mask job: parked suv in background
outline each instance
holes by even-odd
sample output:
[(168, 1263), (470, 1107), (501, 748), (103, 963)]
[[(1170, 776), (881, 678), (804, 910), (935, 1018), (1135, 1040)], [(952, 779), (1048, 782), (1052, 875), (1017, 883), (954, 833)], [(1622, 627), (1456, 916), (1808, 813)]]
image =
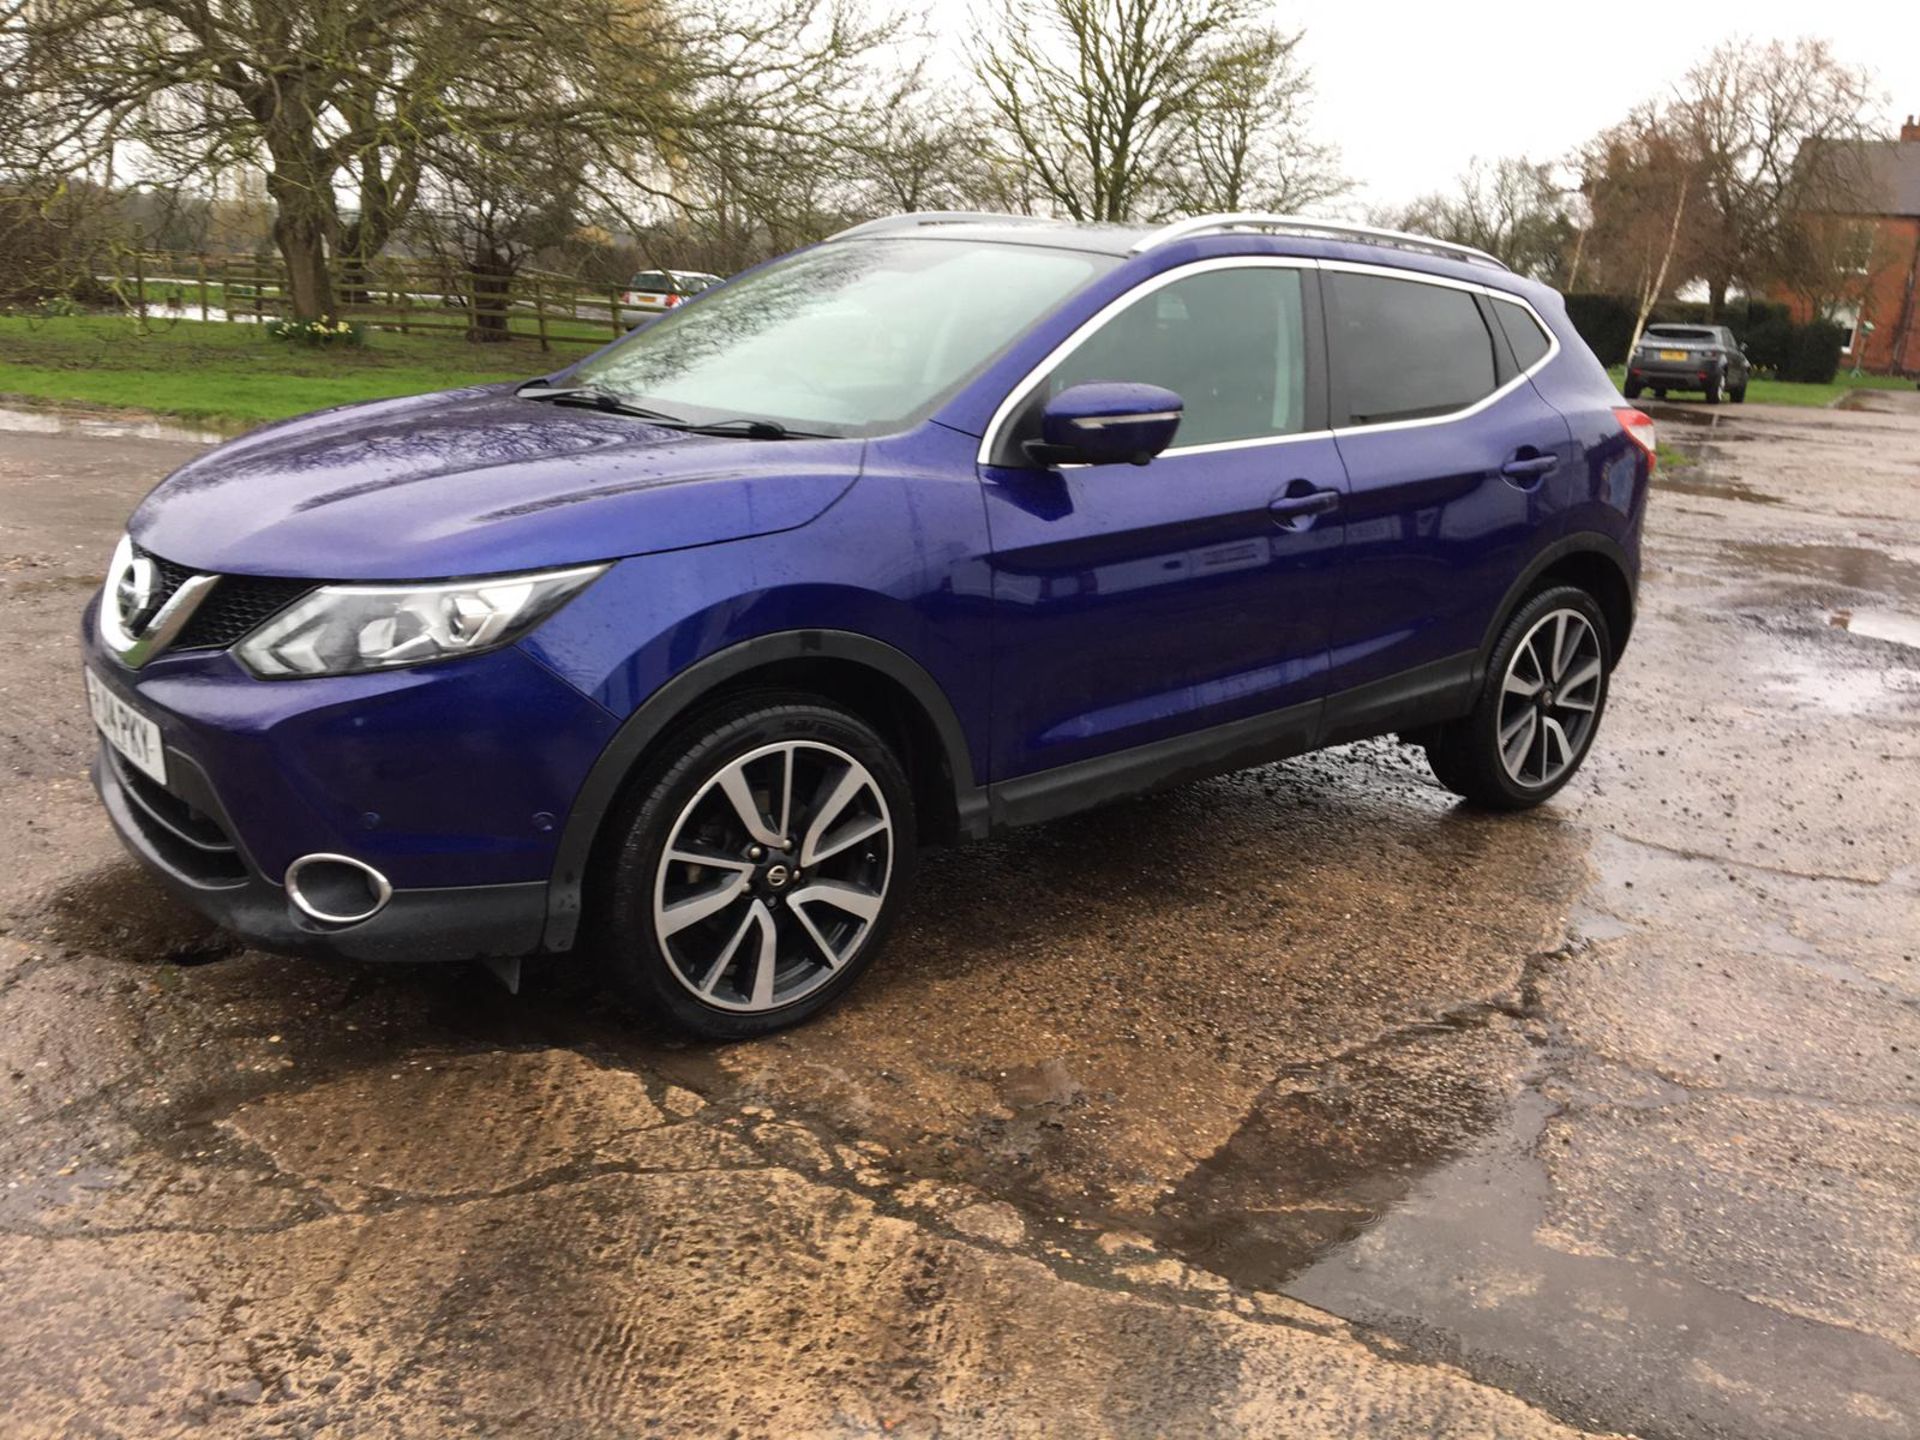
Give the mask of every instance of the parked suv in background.
[(190, 461), (140, 504), (84, 623), (87, 688), (103, 735), (95, 782), (125, 843), (177, 893), (260, 946), (374, 959), (483, 958), (517, 974), (518, 957), (592, 947), (614, 978), (693, 1031), (753, 1035), (812, 1015), (853, 984), (904, 905), (917, 847), (1040, 820), (1195, 777), (1391, 731), (1423, 747), (1443, 785), (1496, 810), (1535, 806), (1566, 784), (1589, 753), (1631, 625), (1654, 428), (1621, 400), (1552, 292), (1477, 252), (1412, 236), (1278, 216), (1215, 216), (1145, 230), (938, 214), (875, 222), (761, 267), (550, 378), (351, 406), (264, 428)]
[(672, 309), (706, 289), (720, 282), (720, 277), (704, 272), (659, 270), (635, 273), (621, 299), (622, 306), (653, 312)]
[(1624, 393), (1628, 399), (1638, 398), (1645, 389), (1652, 389), (1657, 398), (1664, 399), (1670, 390), (1702, 391), (1708, 404), (1718, 403), (1723, 397), (1737, 403), (1745, 400), (1751, 368), (1744, 350), (1725, 327), (1670, 324), (1648, 326), (1629, 358)]

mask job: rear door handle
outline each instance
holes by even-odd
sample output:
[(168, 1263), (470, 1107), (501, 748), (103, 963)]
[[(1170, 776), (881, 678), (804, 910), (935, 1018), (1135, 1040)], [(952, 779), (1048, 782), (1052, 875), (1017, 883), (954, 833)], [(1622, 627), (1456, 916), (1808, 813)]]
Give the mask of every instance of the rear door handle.
[(1517, 457), (1506, 462), (1501, 468), (1501, 473), (1511, 479), (1524, 480), (1541, 478), (1558, 467), (1559, 458), (1552, 454), (1537, 454), (1537, 455)]

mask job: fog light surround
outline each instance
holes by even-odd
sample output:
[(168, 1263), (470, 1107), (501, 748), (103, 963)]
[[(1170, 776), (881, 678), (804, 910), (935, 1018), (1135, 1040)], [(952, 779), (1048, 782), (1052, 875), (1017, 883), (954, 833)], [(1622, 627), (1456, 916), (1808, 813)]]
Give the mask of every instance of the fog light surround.
[(300, 857), (288, 866), (283, 883), (292, 904), (308, 917), (329, 925), (350, 925), (364, 922), (380, 912), (392, 898), (392, 886), (385, 876), (368, 864), (345, 855), (317, 853)]

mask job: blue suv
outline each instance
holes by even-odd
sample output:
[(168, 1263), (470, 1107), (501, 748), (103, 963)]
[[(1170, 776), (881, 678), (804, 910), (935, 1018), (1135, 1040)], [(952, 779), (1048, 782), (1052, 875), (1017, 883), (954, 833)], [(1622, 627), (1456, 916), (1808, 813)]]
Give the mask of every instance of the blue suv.
[(1136, 229), (940, 213), (868, 223), (720, 285), (566, 370), (536, 381), (344, 407), (261, 429), (188, 463), (140, 504), (84, 623), (87, 694), (104, 740), (93, 773), (123, 840), (170, 888), (237, 935), (269, 949), (373, 959), (482, 959), (515, 976), (522, 956), (591, 948), (613, 978), (692, 1031), (723, 1038), (760, 1033), (816, 1013), (856, 981), (904, 904), (918, 847), (1046, 819), (1153, 788), (1388, 731), (1424, 748), (1441, 783), (1483, 807), (1532, 807), (1566, 784), (1591, 746), (1631, 623), (1654, 432), (1619, 396), (1551, 291), (1462, 246), (1318, 220), (1231, 214)]

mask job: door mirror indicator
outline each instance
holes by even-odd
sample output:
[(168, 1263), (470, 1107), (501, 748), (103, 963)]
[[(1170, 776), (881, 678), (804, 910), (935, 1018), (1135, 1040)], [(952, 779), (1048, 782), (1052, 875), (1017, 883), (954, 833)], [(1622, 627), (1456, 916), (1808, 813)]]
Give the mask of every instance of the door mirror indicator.
[(1175, 392), (1149, 384), (1100, 381), (1073, 385), (1048, 399), (1040, 415), (1040, 438), (1027, 440), (1022, 447), (1029, 458), (1047, 467), (1069, 464), (1096, 465), (1122, 463), (1145, 465), (1172, 442), (1182, 417), (1183, 401)]

